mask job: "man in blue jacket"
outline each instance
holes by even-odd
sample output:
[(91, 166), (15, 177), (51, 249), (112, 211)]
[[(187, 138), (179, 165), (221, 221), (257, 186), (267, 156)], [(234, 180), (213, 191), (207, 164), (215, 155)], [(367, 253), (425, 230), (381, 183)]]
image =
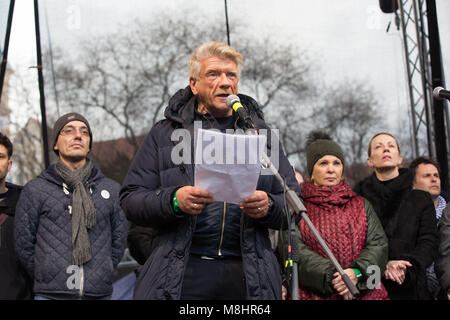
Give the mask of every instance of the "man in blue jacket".
[[(201, 121), (203, 129), (217, 129), (224, 132), (228, 129), (238, 129), (241, 124), (237, 116), (226, 104), (226, 98), (231, 94), (237, 95), (242, 58), (241, 54), (225, 43), (208, 42), (195, 49), (189, 60), (189, 86), (177, 92), (170, 100), (165, 112), (165, 119), (155, 124), (143, 142), (125, 179), (121, 192), (121, 204), (129, 220), (138, 225), (153, 229), (153, 237), (146, 262), (139, 272), (134, 294), (135, 299), (281, 299), (281, 278), (279, 265), (272, 251), (267, 228), (280, 229), (285, 221), (282, 210), (284, 205), (283, 189), (273, 175), (261, 175), (254, 194), (237, 204), (215, 201), (211, 193), (194, 186), (194, 164), (187, 161), (180, 163), (172, 160), (178, 141), (172, 141), (172, 134), (179, 128), (191, 133), (189, 144), (193, 145), (194, 121)], [(292, 169), (278, 142), (276, 146), (271, 145), (272, 138), (268, 136), (268, 153), (273, 151), (279, 159), (279, 171), (291, 189), (299, 191)], [(262, 113), (256, 101), (246, 95), (239, 95), (242, 103), (248, 111), (257, 129), (269, 129), (264, 121)], [(194, 158), (184, 154), (183, 159)]]
[(16, 211), (15, 240), (16, 251), (20, 261), (34, 280), (35, 299), (107, 299), (112, 293), (113, 271), (122, 258), (126, 246), (127, 230), (127, 220), (120, 206), (118, 197), (120, 185), (104, 176), (88, 157), (92, 144), (92, 132), (88, 122), (83, 116), (77, 113), (68, 113), (57, 119), (53, 129), (53, 149), (59, 158), (57, 162), (46, 169), (37, 177), (25, 185), (18, 202)]

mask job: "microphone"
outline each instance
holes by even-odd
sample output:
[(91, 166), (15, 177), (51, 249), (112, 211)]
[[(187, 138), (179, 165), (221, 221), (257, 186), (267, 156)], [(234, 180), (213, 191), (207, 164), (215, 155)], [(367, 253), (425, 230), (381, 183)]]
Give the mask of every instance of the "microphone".
[(230, 108), (231, 108), (237, 113), (239, 118), (245, 123), (246, 126), (247, 127), (243, 129), (254, 129), (255, 127), (247, 111), (242, 104), (241, 105), (240, 98), (236, 95), (229, 95), (226, 100), (226, 105)]
[(437, 87), (433, 90), (433, 94), (434, 98), (439, 99), (437, 100), (442, 100), (446, 99), (450, 100), (450, 91), (446, 90), (442, 87)]

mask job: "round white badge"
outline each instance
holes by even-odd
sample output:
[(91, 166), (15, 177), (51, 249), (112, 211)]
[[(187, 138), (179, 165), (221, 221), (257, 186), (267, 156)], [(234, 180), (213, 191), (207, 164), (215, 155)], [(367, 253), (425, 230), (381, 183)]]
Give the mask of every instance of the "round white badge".
[(110, 193), (106, 190), (102, 190), (101, 192), (101, 196), (105, 199), (109, 199), (110, 197)]

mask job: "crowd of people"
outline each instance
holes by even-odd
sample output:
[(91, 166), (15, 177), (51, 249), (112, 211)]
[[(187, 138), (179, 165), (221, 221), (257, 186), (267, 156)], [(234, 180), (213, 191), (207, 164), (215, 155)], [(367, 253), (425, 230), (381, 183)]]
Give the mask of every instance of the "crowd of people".
[[(195, 163), (193, 155), (184, 155), (181, 163), (174, 162), (172, 157), (178, 142), (172, 138), (177, 129), (191, 133), (188, 143), (194, 145), (196, 122), (204, 129), (214, 129), (225, 132), (242, 128), (250, 119), (256, 130), (270, 129), (258, 104), (253, 98), (239, 93), (238, 86), (243, 57), (239, 52), (225, 43), (208, 42), (195, 49), (188, 62), (189, 85), (172, 96), (161, 120), (152, 127), (136, 155), (122, 185), (104, 176), (89, 155), (93, 140), (93, 132), (87, 118), (74, 112), (63, 115), (54, 123), (52, 145), (58, 160), (23, 187), (5, 182), (12, 165), (13, 146), (7, 136), (0, 133), (0, 299), (70, 300), (112, 299), (113, 274), (127, 247), (140, 266), (136, 271), (133, 299), (240, 300), (268, 300), (291, 299), (290, 285), (285, 277), (283, 256), (291, 249), (283, 239), (287, 235), (285, 189), (273, 175), (260, 175), (254, 193), (238, 203), (216, 201), (210, 191), (196, 187), (194, 181)], [(346, 157), (341, 147), (325, 131), (311, 131), (306, 144), (306, 178), (290, 165), (280, 142), (275, 147), (268, 131), (267, 152), (278, 158), (278, 169), (288, 188), (296, 192), (303, 201), (309, 218), (345, 273), (338, 272), (321, 244), (303, 219), (295, 219), (295, 250), (298, 260), (298, 293), (301, 300), (413, 300), (450, 299), (450, 198), (441, 189), (439, 166), (431, 159), (419, 157), (405, 169), (398, 141), (389, 132), (375, 134), (368, 144), (367, 162), (374, 172), (352, 188), (345, 181)], [(249, 115), (245, 121), (226, 104), (226, 97), (237, 94)], [(353, 296), (343, 278), (347, 276), (360, 292)]]

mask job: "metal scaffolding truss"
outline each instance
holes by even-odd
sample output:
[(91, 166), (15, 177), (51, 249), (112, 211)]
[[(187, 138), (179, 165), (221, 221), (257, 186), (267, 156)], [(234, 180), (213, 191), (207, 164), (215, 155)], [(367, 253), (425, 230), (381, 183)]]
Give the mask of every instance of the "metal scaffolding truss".
[(430, 157), (436, 158), (436, 151), (433, 138), (432, 95), (432, 83), (430, 62), (429, 39), (428, 35), (426, 1), (424, 0), (399, 0), (400, 20), (402, 30), (404, 50), (408, 80), (408, 90), (410, 102), (411, 133), (413, 157), (426, 155), (426, 151)]

